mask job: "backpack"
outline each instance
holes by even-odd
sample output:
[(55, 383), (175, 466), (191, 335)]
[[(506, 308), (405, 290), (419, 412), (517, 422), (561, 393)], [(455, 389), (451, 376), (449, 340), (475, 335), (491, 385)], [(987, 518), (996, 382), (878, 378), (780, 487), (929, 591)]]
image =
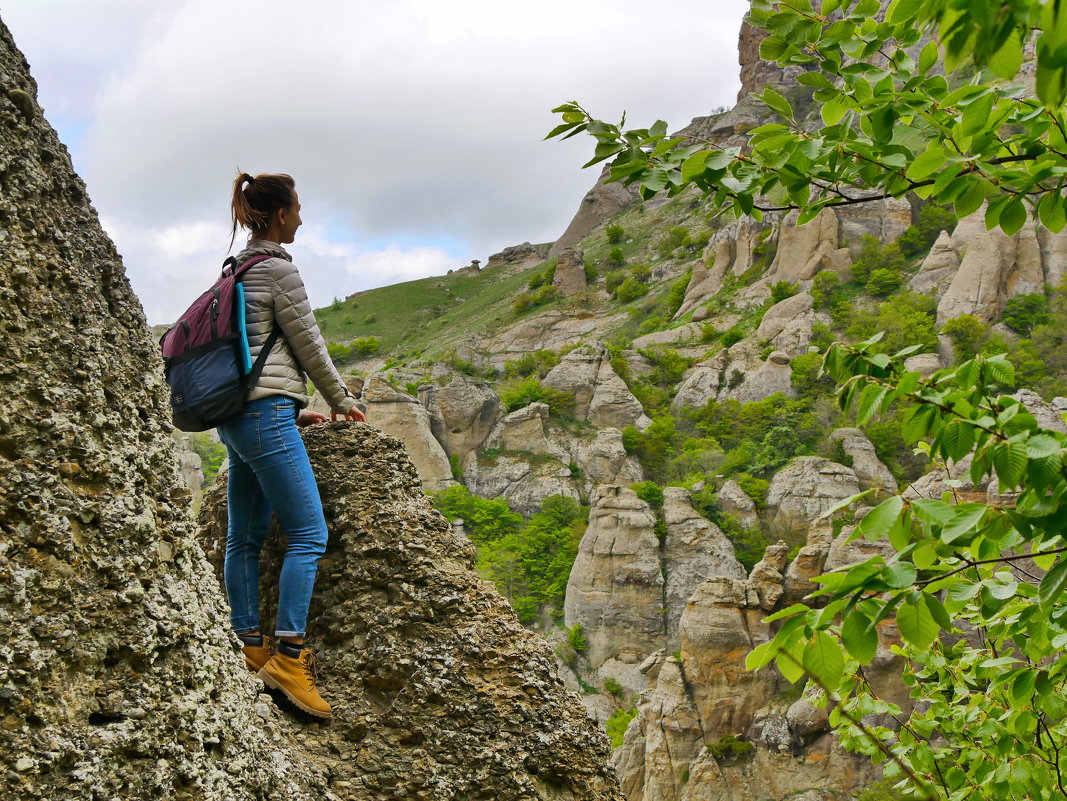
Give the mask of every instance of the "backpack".
[(160, 340), (164, 364), (165, 379), (170, 388), (170, 403), (174, 425), (182, 431), (205, 431), (240, 413), (248, 394), (255, 386), (279, 334), (275, 326), (252, 364), (249, 356), (247, 340), (244, 329), (244, 292), (239, 282), (248, 269), (272, 256), (259, 254), (238, 265), (233, 256), (224, 261), (221, 277), (182, 314), (178, 322), (164, 333)]

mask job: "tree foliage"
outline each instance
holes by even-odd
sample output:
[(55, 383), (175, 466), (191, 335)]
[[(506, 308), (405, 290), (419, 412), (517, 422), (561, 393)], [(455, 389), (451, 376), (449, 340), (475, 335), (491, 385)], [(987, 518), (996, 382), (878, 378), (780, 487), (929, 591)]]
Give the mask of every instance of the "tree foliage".
[[(1063, 105), (1067, 83), (1067, 5), (1051, 0), (893, 0), (883, 18), (879, 0), (824, 0), (816, 10), (810, 0), (754, 0), (747, 21), (768, 33), (760, 45), (760, 58), (785, 66), (804, 66), (796, 82), (812, 92), (821, 116), (809, 121), (777, 90), (766, 87), (759, 98), (775, 119), (750, 131), (744, 144), (728, 147), (689, 137), (670, 137), (662, 119), (648, 128), (629, 129), (594, 118), (576, 101), (555, 108), (563, 122), (547, 135), (569, 137), (586, 131), (598, 141), (589, 166), (611, 158), (610, 179), (638, 185), (642, 197), (677, 193), (694, 186), (705, 192), (716, 209), (761, 219), (764, 212), (798, 209), (800, 224), (812, 219), (824, 208), (914, 194), (951, 208), (961, 218), (987, 204), (986, 225), (1014, 235), (1032, 212), (1049, 230), (1060, 231), (1067, 222), (1067, 200), (1062, 193), (1067, 175), (1067, 125)], [(1014, 82), (1023, 67), (1024, 43), (1034, 40), (1035, 48), (1035, 91)]]
[[(1062, 593), (1067, 583), (1065, 433), (1044, 430), (1017, 400), (998, 391), (1014, 382), (1012, 365), (1004, 356), (979, 357), (925, 379), (901, 366), (911, 347), (891, 357), (875, 351), (874, 341), (855, 346), (837, 345), (826, 356), (825, 367), (838, 383), (841, 408), (854, 408), (861, 424), (896, 404), (905, 404), (903, 434), (938, 462), (970, 463), (969, 478), (977, 485), (994, 478), (1001, 493), (1017, 493), (1015, 503), (979, 503), (948, 491), (939, 498), (889, 495), (863, 517), (852, 537), (887, 542), (894, 556), (877, 556), (816, 578), (820, 588), (807, 599), (767, 618), (780, 626), (773, 640), (751, 652), (748, 663), (753, 670), (775, 660), (783, 676), (794, 682), (807, 675), (833, 707), (829, 718), (845, 746), (883, 761), (886, 777), (898, 780), (912, 797), (946, 799), (1063, 798), (1067, 753), (1067, 698), (1060, 689), (1067, 678), (1067, 601)], [(910, 713), (880, 696), (865, 680), (864, 667), (873, 661), (879, 642), (879, 624), (894, 617), (908, 663), (904, 675), (916, 705)], [(870, 723), (877, 714), (896, 722), (889, 726)]]

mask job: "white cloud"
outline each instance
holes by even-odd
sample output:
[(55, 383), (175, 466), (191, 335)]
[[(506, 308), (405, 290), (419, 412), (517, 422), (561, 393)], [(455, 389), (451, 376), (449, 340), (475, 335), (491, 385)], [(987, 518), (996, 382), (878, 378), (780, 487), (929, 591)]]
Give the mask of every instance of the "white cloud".
[[(48, 98), (64, 97), (63, 81), (85, 93), (85, 82), (93, 83), (86, 135), (76, 157), (97, 206), (108, 219), (137, 290), (149, 309), (167, 309), (178, 303), (173, 287), (159, 284), (158, 265), (172, 259), (152, 247), (187, 247), (188, 238), (202, 243), (210, 264), (221, 260), (229, 237), (221, 235), (211, 248), (206, 242), (228, 219), (228, 191), (238, 167), (251, 172), (286, 171), (296, 177), (306, 222), (328, 226), (332, 242), (362, 260), (358, 273), (336, 273), (338, 282), (409, 275), (438, 263), (456, 266), (520, 241), (549, 241), (562, 232), (597, 173), (578, 169), (592, 151), (591, 140), (540, 141), (557, 121), (548, 109), (566, 100), (578, 99), (595, 114), (614, 120), (625, 108), (634, 125), (665, 117), (674, 127), (733, 99), (737, 88), (736, 42), (745, 0), (664, 0), (654, 6), (635, 0), (541, 0), (536, 5), (469, 0), (396, 0), (390, 1), (177, 0), (165, 5), (136, 1), (6, 0), (3, 15), (33, 63), (43, 62)], [(50, 7), (53, 19), (76, 13), (53, 42), (39, 31), (60, 28), (40, 8)], [(151, 243), (137, 231), (175, 231), (179, 241)], [(75, 62), (86, 65), (81, 78), (48, 66)], [(108, 13), (127, 40), (118, 48)], [(86, 104), (53, 100), (76, 112)], [(93, 5), (103, 9), (98, 20), (84, 10)], [(353, 284), (334, 293), (343, 295), (364, 287)]]

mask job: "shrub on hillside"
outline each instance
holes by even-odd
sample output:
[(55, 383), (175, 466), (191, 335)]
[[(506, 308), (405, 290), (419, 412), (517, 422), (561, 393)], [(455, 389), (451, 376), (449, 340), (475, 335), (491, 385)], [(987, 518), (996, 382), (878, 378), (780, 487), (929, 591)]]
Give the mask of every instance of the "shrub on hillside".
[(605, 232), (607, 236), (607, 240), (609, 244), (618, 244), (623, 241), (625, 234), (624, 228), (617, 224), (610, 224), (605, 227)]
[(953, 345), (955, 360), (957, 364), (970, 360), (980, 351), (990, 336), (990, 328), (972, 315), (965, 314), (947, 321), (941, 328), (941, 332), (949, 337)]
[(466, 529), (470, 534), (472, 540), (477, 544), (493, 541), (520, 530), (523, 524), (522, 516), (512, 511), (503, 499), (488, 499), (472, 494), (464, 486), (454, 486), (433, 494), (432, 498), (436, 508), (449, 519), (462, 518)]
[(671, 228), (663, 235), (659, 241), (657, 251), (660, 257), (665, 259), (670, 258), (679, 247), (682, 247), (689, 233), (688, 229), (684, 226), (676, 226)]
[(1048, 322), (1050, 317), (1050, 307), (1047, 297), (1042, 293), (1031, 293), (1013, 296), (1006, 304), (1003, 315), (1003, 322), (1015, 332), (1025, 337), (1029, 337), (1035, 328)]
[(905, 291), (895, 296), (891, 301), (880, 303), (875, 311), (863, 309), (851, 312), (845, 330), (846, 336), (853, 341), (864, 341), (880, 331), (886, 335), (875, 347), (876, 352), (894, 353), (910, 345), (917, 344), (927, 351), (937, 350), (937, 339), (935, 327), (936, 299), (920, 293)]
[(851, 272), (854, 280), (865, 286), (874, 270), (883, 269), (898, 273), (902, 272), (906, 267), (906, 260), (898, 244), (892, 243), (883, 247), (877, 239), (869, 235), (864, 235), (861, 239), (861, 251), (851, 266)]
[(351, 355), (351, 349), (347, 344), (331, 342), (326, 345), (328, 354), (333, 361), (337, 362), (347, 360)]
[(672, 319), (681, 307), (691, 280), (692, 272), (688, 272), (672, 284), (666, 303), (665, 315), (668, 319)]
[(810, 292), (812, 296), (814, 306), (821, 309), (830, 307), (839, 294), (841, 286), (840, 278), (836, 272), (829, 270), (822, 270), (815, 275)]
[(833, 380), (826, 375), (819, 377), (823, 356), (819, 353), (806, 353), (793, 358), (790, 364), (792, 386), (800, 398), (812, 398), (822, 395), (832, 395), (834, 388)]
[(626, 261), (624, 252), (621, 247), (612, 247), (605, 258), (605, 262), (610, 266), (617, 267), (622, 267)]
[(771, 286), (770, 304), (773, 305), (795, 295), (799, 292), (799, 286), (795, 283), (782, 280), (774, 283)]
[(514, 360), (506, 361), (504, 367), (504, 375), (509, 378), (530, 376), (536, 373), (539, 377), (543, 377), (555, 366), (560, 363), (560, 356), (553, 350), (542, 349), (526, 353)]
[(724, 331), (720, 339), (722, 346), (728, 348), (745, 338), (745, 331), (736, 325)]
[(615, 291), (615, 295), (616, 299), (623, 303), (628, 303), (647, 294), (649, 288), (631, 276), (625, 278)]
[(636, 708), (632, 708), (627, 710), (617, 710), (609, 717), (605, 723), (605, 730), (613, 750), (618, 748), (623, 744), (624, 736), (626, 730), (633, 719), (637, 716), (638, 712)]
[(865, 288), (868, 293), (876, 297), (884, 297), (890, 294), (902, 286), (902, 279), (900, 273), (884, 268), (877, 268), (871, 272), (866, 283)]
[(531, 377), (510, 386), (507, 386), (500, 391), (500, 400), (509, 412), (522, 408), (532, 403), (539, 402), (547, 404), (553, 414), (560, 416), (570, 416), (574, 413), (575, 400), (574, 396), (560, 390), (544, 385), (536, 378)]
[(365, 358), (379, 352), (381, 343), (379, 338), (375, 336), (365, 336), (353, 340), (350, 344), (352, 352), (359, 358)]
[(622, 270), (613, 270), (605, 275), (604, 280), (604, 286), (606, 291), (613, 295), (619, 286), (626, 280), (627, 276), (626, 272)]
[(630, 489), (634, 491), (640, 499), (646, 503), (655, 510), (661, 509), (663, 505), (664, 497), (662, 488), (652, 481), (642, 481), (630, 485)]
[(951, 209), (932, 204), (923, 207), (920, 211), (916, 223), (908, 227), (897, 241), (901, 251), (908, 259), (927, 253), (943, 230), (952, 232), (959, 220)]

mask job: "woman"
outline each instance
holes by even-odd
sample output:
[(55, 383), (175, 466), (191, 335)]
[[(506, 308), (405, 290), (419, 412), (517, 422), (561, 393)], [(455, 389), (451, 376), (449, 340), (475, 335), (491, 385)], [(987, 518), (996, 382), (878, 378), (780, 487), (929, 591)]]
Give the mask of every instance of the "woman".
[[(272, 257), (251, 267), (242, 278), (246, 302), (246, 321), (250, 349), (254, 359), (276, 325), (280, 331), (256, 386), (251, 390), (242, 413), (216, 428), (229, 454), (228, 501), (228, 530), (224, 575), (233, 628), (243, 642), (246, 664), (269, 686), (282, 691), (298, 707), (315, 716), (330, 717), (331, 709), (315, 687), (313, 652), (304, 645), (306, 619), (319, 559), (327, 546), (327, 531), (317, 487), (298, 428), (327, 420), (324, 415), (306, 410), (308, 376), (335, 413), (355, 422), (366, 420), (328, 356), (301, 278), (283, 245), (293, 242), (300, 223), (300, 206), (293, 179), (284, 174), (252, 176), (242, 172), (234, 183), (232, 199), (233, 238), (239, 226), (250, 231), (248, 246), (237, 256), (238, 264), (261, 253)], [(259, 617), (259, 558), (273, 510), (286, 534), (287, 548), (279, 579), (279, 599), (275, 625), (276, 649), (261, 631)]]

